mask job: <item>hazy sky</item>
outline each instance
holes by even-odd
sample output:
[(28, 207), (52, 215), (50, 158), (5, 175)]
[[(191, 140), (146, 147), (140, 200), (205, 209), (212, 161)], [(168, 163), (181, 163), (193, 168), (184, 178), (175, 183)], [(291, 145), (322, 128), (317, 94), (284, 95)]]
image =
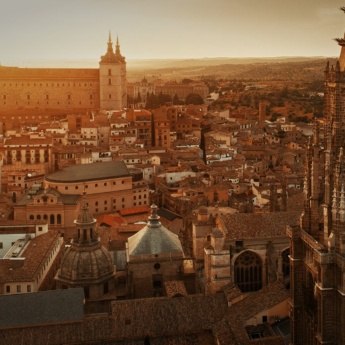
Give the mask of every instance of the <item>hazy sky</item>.
[(331, 39), (338, 37), (343, 37), (345, 28), (345, 13), (339, 10), (339, 6), (345, 6), (345, 0), (178, 0), (1, 0), (0, 9), (0, 64), (5, 65), (31, 66), (34, 61), (51, 60), (90, 60), (97, 67), (100, 57), (106, 50), (109, 29), (115, 42), (118, 33), (122, 53), (127, 59), (166, 58), (239, 57), (312, 56), (339, 56), (340, 47)]

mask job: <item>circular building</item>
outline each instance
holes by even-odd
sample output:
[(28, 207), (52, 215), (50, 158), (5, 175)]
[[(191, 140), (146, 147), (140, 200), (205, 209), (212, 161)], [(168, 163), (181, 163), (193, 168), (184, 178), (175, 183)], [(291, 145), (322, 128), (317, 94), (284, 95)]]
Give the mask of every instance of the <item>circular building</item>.
[(84, 287), (85, 299), (92, 300), (96, 300), (103, 296), (114, 288), (114, 278), (115, 272), (111, 257), (107, 249), (102, 246), (96, 233), (96, 227), (97, 223), (88, 209), (84, 194), (84, 199), (82, 208), (77, 218), (74, 222), (76, 227), (75, 234), (70, 246), (65, 253), (55, 279), (57, 283), (57, 288), (65, 288)]

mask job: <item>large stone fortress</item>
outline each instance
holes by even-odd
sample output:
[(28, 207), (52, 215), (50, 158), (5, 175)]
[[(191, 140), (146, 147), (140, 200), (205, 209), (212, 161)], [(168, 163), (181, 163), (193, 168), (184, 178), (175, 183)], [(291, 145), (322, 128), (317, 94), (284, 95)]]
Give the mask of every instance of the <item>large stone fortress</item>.
[(102, 56), (99, 65), (99, 69), (37, 68), (28, 68), (8, 67), (0, 66), (0, 114), (15, 110), (26, 110), (30, 109), (43, 110), (60, 110), (66, 112), (84, 111), (94, 109), (111, 109), (116, 110), (123, 109), (126, 105), (127, 100), (126, 89), (126, 63), (125, 59), (121, 54), (118, 39), (114, 50), (110, 33), (109, 36), (106, 53)]

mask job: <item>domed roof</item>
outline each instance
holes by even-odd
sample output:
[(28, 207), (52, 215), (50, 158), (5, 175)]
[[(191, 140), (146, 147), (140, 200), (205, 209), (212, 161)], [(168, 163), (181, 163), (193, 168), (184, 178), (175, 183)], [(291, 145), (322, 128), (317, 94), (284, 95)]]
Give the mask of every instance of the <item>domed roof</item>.
[(72, 246), (68, 249), (63, 257), (58, 276), (58, 280), (66, 281), (70, 284), (87, 284), (100, 282), (109, 279), (114, 273), (114, 267), (109, 253), (106, 248), (105, 248), (98, 243), (93, 246), (84, 248), (82, 247)]
[(92, 224), (96, 223), (96, 219), (93, 218), (93, 216), (89, 210), (87, 206), (86, 199), (86, 193), (84, 192), (82, 209), (81, 210), (77, 217), (76, 221), (75, 219), (75, 224), (81, 225)]
[(159, 220), (160, 218), (157, 214), (157, 206), (153, 204), (151, 207), (151, 214), (149, 217), (147, 225), (137, 233), (129, 238), (128, 239), (128, 247), (129, 255), (144, 255), (169, 253), (180, 254), (183, 256), (183, 249), (180, 241), (177, 235), (173, 233), (167, 229), (161, 224)]
[(111, 257), (107, 249), (102, 246), (97, 235), (96, 230), (97, 221), (93, 217), (87, 206), (85, 192), (84, 192), (82, 209), (74, 222), (76, 226), (76, 233), (70, 247), (68, 248), (63, 257), (58, 274), (56, 279), (71, 285), (81, 285), (97, 283), (105, 281), (114, 275), (114, 268)]

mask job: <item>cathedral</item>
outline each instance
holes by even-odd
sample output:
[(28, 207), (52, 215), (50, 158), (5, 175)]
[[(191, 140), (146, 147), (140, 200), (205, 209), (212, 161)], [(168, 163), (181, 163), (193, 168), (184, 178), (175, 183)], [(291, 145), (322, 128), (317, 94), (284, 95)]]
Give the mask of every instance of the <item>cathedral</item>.
[(101, 58), (99, 62), (99, 68), (95, 69), (79, 68), (24, 68), (0, 66), (0, 115), (5, 115), (15, 110), (28, 112), (33, 111), (37, 112), (41, 111), (66, 112), (86, 111), (96, 109), (120, 110), (126, 107), (127, 100), (126, 85), (126, 62), (120, 51), (119, 41), (117, 38), (114, 51), (111, 35), (109, 34), (106, 53)]
[[(345, 344), (345, 159), (344, 155), (345, 135), (345, 38), (336, 39), (341, 48), (340, 57), (335, 66), (326, 65), (324, 76), (324, 120), (322, 124), (315, 122), (313, 139), (309, 143), (307, 155), (304, 189), (304, 209), (298, 226), (293, 227), (287, 226), (287, 234), (290, 239), (291, 249), (290, 253), (291, 285), (290, 307), (291, 327), (291, 343), (295, 345), (318, 344)], [(340, 9), (345, 11), (344, 6)]]

